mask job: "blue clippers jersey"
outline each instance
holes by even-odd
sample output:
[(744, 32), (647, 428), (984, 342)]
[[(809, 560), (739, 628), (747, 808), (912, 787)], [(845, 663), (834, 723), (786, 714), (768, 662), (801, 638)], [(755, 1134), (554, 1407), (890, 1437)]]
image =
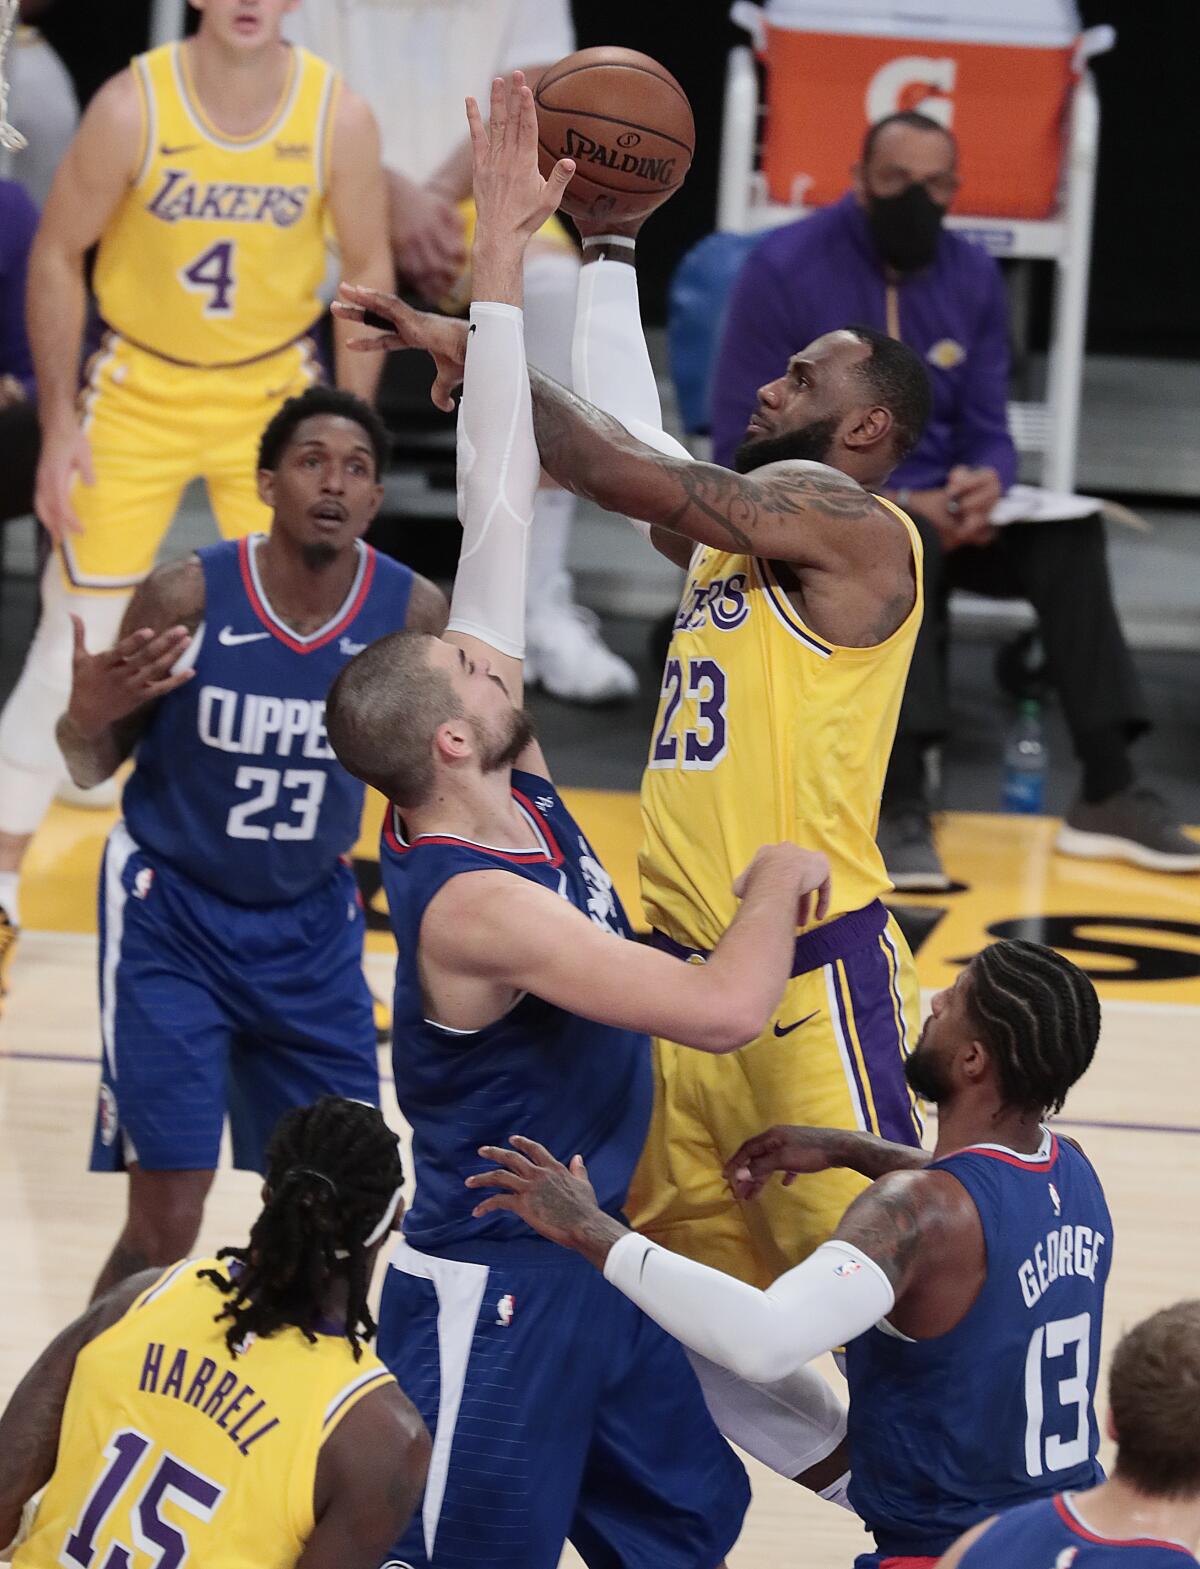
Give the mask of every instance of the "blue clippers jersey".
[(601, 1207), (614, 1214), (622, 1205), (648, 1129), (653, 1087), (647, 1036), (591, 1022), (527, 994), (501, 1019), (479, 1031), (465, 1033), (433, 1024), (425, 1019), (417, 962), (417, 938), (425, 909), (442, 886), (460, 873), (499, 869), (540, 884), (567, 899), (604, 929), (629, 938), (632, 932), (611, 880), (549, 781), (514, 771), (512, 794), (544, 846), (538, 850), (501, 850), (446, 836), (426, 836), (407, 843), (395, 808), (386, 815), (381, 848), (382, 876), (398, 950), (393, 1037), (394, 1084), (400, 1108), (412, 1127), (417, 1194), (404, 1222), (404, 1236), (413, 1247), (434, 1252), (478, 1244), (534, 1236), (522, 1220), (504, 1211), (476, 1221), (470, 1211), (485, 1195), (464, 1188), (465, 1176), (486, 1168), (477, 1152), (483, 1143), (503, 1144), (516, 1131), (540, 1141), (563, 1160), (582, 1153)]
[(1112, 1539), (1098, 1536), (1083, 1522), (1071, 1495), (1061, 1495), (1022, 1506), (998, 1517), (960, 1559), (960, 1569), (1182, 1569), (1198, 1561), (1184, 1544), (1150, 1538)]
[(298, 899), (316, 888), (351, 849), (359, 832), (364, 787), (339, 765), (325, 734), (324, 718), (327, 690), (347, 661), (369, 643), (405, 625), (413, 573), (360, 543), (358, 571), (342, 607), (325, 627), (302, 638), (276, 619), (259, 586), (255, 562), (256, 537), (208, 546), (198, 551), (205, 577), (205, 608), (192, 680), (160, 700), (137, 750), (136, 767), (125, 788), (122, 813), (136, 843), (224, 897), (242, 905), (265, 905)]
[(1097, 1175), (1081, 1152), (1047, 1131), (1039, 1155), (1029, 1158), (990, 1144), (956, 1152), (928, 1168), (950, 1172), (970, 1194), (981, 1219), (987, 1255), (987, 1277), (973, 1305), (953, 1331), (933, 1339), (913, 1341), (877, 1326), (847, 1345), (847, 1371), (850, 1394), (851, 1503), (876, 1538), (881, 1555), (939, 1556), (965, 1529), (993, 1513), (1066, 1489), (1086, 1488), (1102, 1480), (1093, 1402), (1099, 1362), (1103, 1297), (1111, 1259), (1111, 1219)]

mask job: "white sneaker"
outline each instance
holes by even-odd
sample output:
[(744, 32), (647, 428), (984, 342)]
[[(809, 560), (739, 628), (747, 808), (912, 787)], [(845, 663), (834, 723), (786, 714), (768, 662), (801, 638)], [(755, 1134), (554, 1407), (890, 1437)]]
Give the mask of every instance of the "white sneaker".
[(110, 778), (93, 787), (81, 788), (68, 778), (61, 783), (56, 792), (56, 801), (71, 807), (94, 810), (107, 810), (116, 806), (120, 798), (120, 788), (116, 778)]
[(571, 578), (565, 573), (543, 587), (536, 602), (528, 608), (525, 675), (527, 685), (540, 684), (546, 691), (565, 701), (591, 705), (632, 699), (638, 691), (638, 680), (631, 666), (606, 646), (600, 635), (598, 617), (573, 600)]

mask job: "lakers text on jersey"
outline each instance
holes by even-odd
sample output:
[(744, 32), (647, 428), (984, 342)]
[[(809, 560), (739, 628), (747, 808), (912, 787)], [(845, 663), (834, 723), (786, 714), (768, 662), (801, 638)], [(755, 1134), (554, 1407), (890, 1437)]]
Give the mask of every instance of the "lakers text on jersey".
[(317, 293), (325, 268), (324, 228), (330, 140), (339, 79), (329, 67), (304, 51), (294, 48), (281, 100), (266, 126), (247, 137), (234, 137), (218, 129), (206, 115), (190, 77), (186, 45), (170, 44), (135, 59), (133, 69), (143, 106), (143, 156), (132, 186), (101, 240), (94, 284), (102, 317), (121, 337), (170, 361), (205, 367), (240, 365), (278, 351), (305, 334), (322, 313)]

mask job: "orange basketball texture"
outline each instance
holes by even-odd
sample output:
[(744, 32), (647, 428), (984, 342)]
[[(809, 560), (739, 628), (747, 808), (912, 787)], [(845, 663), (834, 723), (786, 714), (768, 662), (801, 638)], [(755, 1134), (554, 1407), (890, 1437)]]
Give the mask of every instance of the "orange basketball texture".
[(545, 71), (535, 89), (539, 136), (539, 162), (545, 177), (560, 157), (574, 158), (577, 167), (564, 196), (561, 208), (574, 217), (620, 221), (642, 217), (655, 209), (678, 188), (690, 167), (695, 141), (694, 121), (686, 94), (672, 75), (649, 56), (621, 47), (605, 46), (576, 51)]

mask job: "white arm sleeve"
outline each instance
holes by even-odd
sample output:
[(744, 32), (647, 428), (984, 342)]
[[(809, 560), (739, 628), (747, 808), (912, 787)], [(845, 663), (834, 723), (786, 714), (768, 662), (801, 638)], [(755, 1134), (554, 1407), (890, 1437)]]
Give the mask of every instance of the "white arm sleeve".
[(858, 1336), (885, 1316), (894, 1304), (894, 1291), (880, 1268), (854, 1245), (829, 1241), (763, 1292), (711, 1268), (671, 1252), (632, 1232), (612, 1247), (605, 1264), (604, 1276), (684, 1346), (753, 1384), (773, 1384), (790, 1377), (812, 1359)]
[(524, 657), (526, 566), (530, 527), (540, 468), (533, 428), (532, 407), (524, 345), (523, 314), (517, 307), (491, 302), (473, 302), (470, 313), (472, 327), (467, 347), (457, 433), (458, 510), (464, 533), (447, 628), (477, 637), (502, 653), (518, 659)]
[[(572, 353), (572, 379), (575, 392), (622, 423), (635, 438), (665, 454), (691, 460), (686, 448), (662, 429), (661, 404), (643, 330), (635, 267), (619, 262), (600, 260), (586, 263), (581, 269)], [(649, 539), (650, 527), (644, 521), (629, 519), (635, 528)]]

